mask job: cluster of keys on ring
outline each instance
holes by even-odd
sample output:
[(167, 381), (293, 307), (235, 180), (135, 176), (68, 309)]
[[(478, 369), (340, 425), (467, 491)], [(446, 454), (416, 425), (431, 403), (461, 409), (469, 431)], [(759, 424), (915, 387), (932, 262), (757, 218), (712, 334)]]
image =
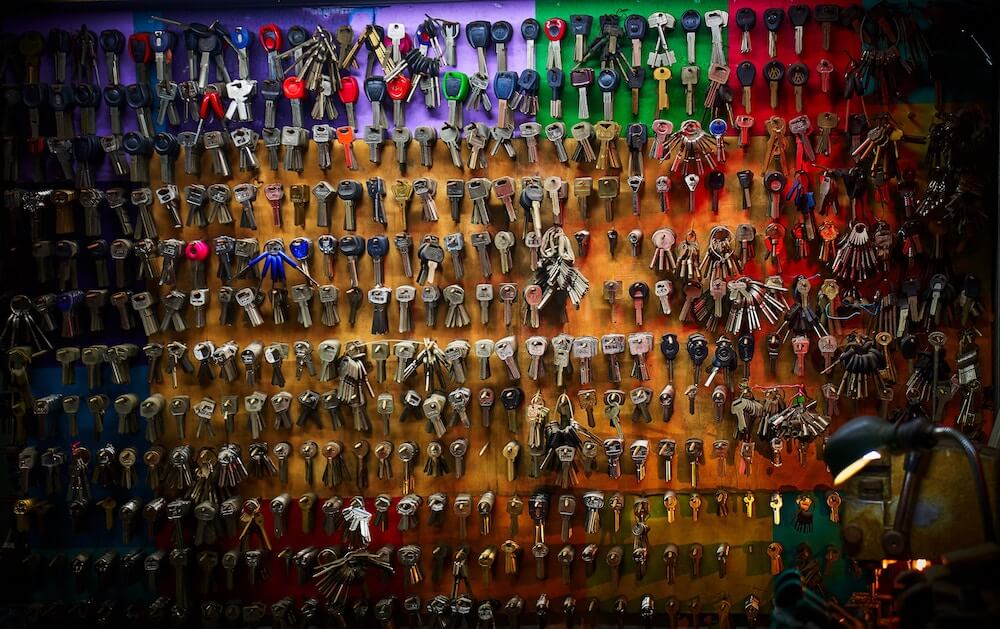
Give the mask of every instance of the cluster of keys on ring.
[[(728, 625), (731, 609), (753, 625), (769, 604), (767, 582), (786, 567), (798, 566), (809, 585), (855, 569), (834, 538), (810, 546), (811, 531), (839, 522), (841, 501), (820, 460), (830, 426), (867, 407), (887, 418), (916, 406), (975, 435), (982, 427), (977, 326), (984, 316), (979, 277), (948, 264), (949, 225), (939, 220), (914, 154), (935, 130), (908, 127), (869, 86), (899, 57), (831, 53), (831, 36), (856, 48), (860, 6), (795, 4), (779, 8), (581, 15), (458, 23), (433, 4), (416, 22), (331, 27), (272, 23), (255, 28), (154, 17), (155, 32), (53, 28), (5, 35), (3, 146), (4, 205), (32, 258), (36, 294), (15, 296), (3, 341), (22, 398), (8, 427), (22, 444), (17, 525), (28, 536), (68, 518), (73, 535), (106, 528), (128, 545), (144, 528), (156, 546), (83, 552), (68, 559), (81, 588), (141, 577), (156, 598), (146, 613), (257, 623), (268, 617), (292, 627), (299, 619), (476, 621), (639, 615)], [(41, 392), (31, 381), (33, 370), (54, 356), (64, 386)], [(269, 577), (287, 575), (273, 599), (234, 601)], [(925, 53), (913, 28), (899, 19), (916, 64)], [(138, 364), (146, 365), (146, 394), (130, 391)], [(802, 538), (797, 548), (777, 540), (782, 529)], [(134, 83), (123, 84), (123, 64), (134, 66)]]

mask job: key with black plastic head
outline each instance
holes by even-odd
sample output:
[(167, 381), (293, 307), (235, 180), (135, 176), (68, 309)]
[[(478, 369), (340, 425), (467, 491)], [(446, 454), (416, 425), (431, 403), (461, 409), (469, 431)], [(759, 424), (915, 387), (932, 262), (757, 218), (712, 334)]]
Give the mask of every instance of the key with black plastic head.
[(519, 387), (509, 387), (502, 390), (499, 395), (499, 399), (506, 412), (509, 431), (515, 433), (518, 431), (518, 423), (517, 412), (524, 400), (524, 391)]
[(625, 77), (627, 85), (631, 91), (632, 101), (632, 110), (633, 116), (638, 116), (639, 112), (639, 98), (640, 90), (645, 80), (645, 69), (637, 66), (627, 73)]
[(175, 170), (174, 166), (180, 151), (180, 146), (176, 137), (172, 133), (162, 132), (156, 135), (153, 142), (153, 149), (159, 155), (160, 169), (160, 175), (161, 179), (164, 184), (175, 184)]
[(643, 16), (636, 14), (632, 14), (625, 18), (624, 25), (625, 32), (631, 41), (631, 66), (636, 69), (642, 65), (642, 41), (646, 35), (648, 28), (647, 20)]
[(756, 75), (756, 66), (750, 61), (743, 61), (736, 67), (736, 73), (737, 79), (742, 89), (742, 104), (746, 114), (752, 113), (752, 88)]
[(384, 103), (387, 93), (387, 85), (384, 77), (380, 76), (373, 76), (365, 79), (364, 86), (364, 91), (371, 104), (372, 110), (372, 125), (380, 129), (384, 129), (388, 128), (388, 120), (384, 108)]
[(785, 76), (785, 66), (780, 61), (774, 60), (769, 62), (764, 66), (763, 71), (764, 78), (769, 83), (770, 105), (772, 109), (777, 107), (778, 103), (778, 87), (781, 81)]
[(337, 194), (343, 204), (345, 209), (344, 222), (344, 230), (352, 232), (356, 230), (356, 218), (357, 204), (360, 200), (363, 194), (363, 189), (361, 183), (355, 180), (345, 179), (338, 183)]
[(662, 335), (660, 343), (660, 350), (662, 354), (667, 362), (668, 370), (668, 381), (672, 382), (674, 373), (674, 361), (679, 353), (680, 347), (676, 335), (672, 333)]
[(121, 136), (123, 132), (121, 113), (126, 101), (125, 96), (125, 88), (121, 85), (107, 85), (103, 90), (102, 96), (109, 113), (110, 127), (112, 136)]
[(383, 235), (378, 235), (368, 239), (367, 244), (367, 253), (372, 260), (373, 266), (374, 281), (377, 286), (381, 286), (384, 282), (384, 260), (389, 250), (389, 242), (387, 237)]
[(766, 9), (763, 14), (764, 23), (768, 31), (768, 55), (773, 60), (777, 55), (777, 41), (778, 33), (783, 23), (785, 14), (784, 9), (777, 7)]
[[(796, 63), (788, 66), (786, 74), (788, 80), (793, 86), (795, 105), (795, 111), (800, 114), (803, 109), (803, 91), (810, 74), (807, 65), (800, 63)], [(805, 161), (812, 161), (808, 156)], [(811, 145), (808, 152), (812, 152)]]
[(364, 255), (366, 245), (365, 240), (360, 236), (351, 235), (341, 237), (338, 244), (339, 251), (347, 258), (352, 288), (358, 286), (358, 261), (360, 257)]
[(701, 25), (702, 21), (701, 15), (695, 9), (689, 9), (682, 14), (681, 19), (681, 26), (686, 35), (688, 64), (692, 65), (696, 64), (696, 51), (695, 44), (697, 31)]
[(63, 84), (51, 85), (47, 93), (49, 106), (54, 112), (56, 124), (56, 138), (69, 139), (75, 135), (73, 128), (72, 110), (76, 105), (75, 95), (71, 86)]
[(364, 300), (365, 292), (355, 285), (345, 292), (345, 297), (347, 298), (349, 306), (349, 312), (348, 321), (352, 328), (356, 323), (360, 307)]
[(101, 48), (105, 55), (105, 59), (108, 72), (107, 86), (118, 85), (121, 83), (120, 58), (121, 54), (124, 50), (125, 42), (125, 38), (122, 32), (116, 29), (106, 29), (101, 32), (98, 40)]
[(130, 108), (134, 111), (137, 119), (139, 132), (146, 138), (153, 138), (153, 127), (150, 114), (150, 109), (152, 100), (152, 96), (148, 85), (143, 83), (137, 83), (126, 86), (125, 91), (125, 101)]
[(815, 21), (821, 25), (823, 51), (830, 51), (830, 40), (832, 24), (840, 22), (840, 6), (833, 4), (820, 4), (813, 7), (813, 16)]
[(735, 22), (742, 32), (741, 39), (741, 47), (740, 52), (745, 55), (752, 53), (752, 47), (750, 34), (756, 24), (756, 13), (753, 8), (747, 7), (740, 7), (735, 14)]
[(702, 365), (707, 358), (709, 351), (708, 341), (702, 333), (693, 333), (688, 338), (686, 349), (692, 365), (693, 375), (693, 379), (696, 383), (700, 377), (700, 373)]
[(743, 376), (745, 380), (751, 378), (750, 370), (750, 366), (755, 353), (755, 339), (751, 333), (744, 333), (738, 337), (736, 345), (738, 357), (743, 364)]
[(719, 205), (721, 193), (725, 186), (725, 177), (724, 172), (716, 170), (711, 172), (707, 175), (706, 184), (710, 191), (711, 203), (711, 209), (713, 213), (718, 214), (719, 210)]
[(77, 83), (73, 85), (73, 94), (76, 104), (80, 111), (80, 129), (81, 135), (92, 135), (96, 133), (96, 109), (101, 98), (101, 94), (96, 86), (86, 83)]
[(796, 4), (789, 7), (787, 11), (789, 20), (794, 29), (794, 50), (797, 55), (802, 55), (803, 45), (804, 28), (810, 17), (810, 9), (808, 5), (802, 4)]

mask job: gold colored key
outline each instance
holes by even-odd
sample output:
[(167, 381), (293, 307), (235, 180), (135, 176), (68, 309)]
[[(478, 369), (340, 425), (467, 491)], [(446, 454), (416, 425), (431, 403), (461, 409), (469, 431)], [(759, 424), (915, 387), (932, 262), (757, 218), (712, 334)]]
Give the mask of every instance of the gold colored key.
[(672, 77), (672, 73), (670, 69), (666, 67), (658, 67), (653, 70), (653, 77), (657, 82), (657, 115), (662, 115), (664, 111), (669, 110), (670, 104), (667, 89), (667, 83)]

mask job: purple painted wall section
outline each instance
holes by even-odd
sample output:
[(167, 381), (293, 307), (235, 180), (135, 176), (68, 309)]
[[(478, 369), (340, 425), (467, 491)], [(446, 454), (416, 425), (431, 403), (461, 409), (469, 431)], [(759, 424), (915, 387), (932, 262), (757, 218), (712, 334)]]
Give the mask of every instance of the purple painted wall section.
[[(187, 52), (181, 28), (152, 18), (163, 17), (185, 23), (197, 22), (209, 24), (218, 19), (230, 32), (238, 24), (255, 33), (250, 49), (251, 76), (258, 80), (267, 77), (267, 55), (256, 36), (261, 26), (274, 22), (283, 32), (293, 25), (299, 25), (311, 32), (318, 23), (333, 32), (343, 24), (350, 24), (358, 36), (372, 21), (384, 25), (394, 22), (403, 22), (412, 38), (416, 27), (429, 13), (432, 17), (460, 22), (464, 26), (457, 43), (457, 68), (443, 67), (442, 71), (455, 69), (471, 75), (477, 68), (477, 55), (465, 37), (464, 24), (479, 18), (492, 22), (506, 18), (512, 25), (515, 34), (508, 48), (508, 69), (519, 72), (526, 67), (526, 49), (520, 34), (520, 23), (527, 17), (534, 15), (534, 3), (528, 0), (517, 0), (509, 2), (475, 3), (444, 3), (433, 5), (405, 5), (371, 8), (332, 7), (316, 8), (282, 8), (280, 14), (267, 10), (173, 11), (167, 8), (160, 12), (98, 12), (86, 14), (86, 26), (96, 33), (109, 28), (119, 29), (127, 37), (134, 32), (167, 29), (176, 32), (178, 41), (173, 53), (172, 81), (180, 82), (188, 79)], [(420, 92), (405, 107), (406, 126), (428, 125), (438, 128), (446, 122), (448, 114), (447, 103), (443, 98), (441, 106), (431, 111), (426, 108)], [(9, 18), (4, 27), (15, 34), (35, 29), (46, 36), (53, 25), (49, 16), (41, 14)], [(371, 106), (362, 92), (356, 107), (356, 117), (360, 128), (371, 122)], [(125, 50), (121, 62), (122, 84), (135, 83), (135, 65)], [(110, 135), (109, 114), (102, 101), (97, 110), (97, 130), (100, 135)], [(493, 113), (465, 111), (465, 123), (481, 121), (494, 126), (496, 106)], [(278, 101), (277, 127), (290, 124), (291, 113), (288, 101), (283, 98)], [(258, 95), (253, 102), (254, 121), (250, 125), (259, 131), (262, 126), (264, 111), (263, 99)], [(492, 76), (498, 67), (495, 50), (492, 44), (487, 51), (487, 62), (491, 80), (488, 91), (492, 99)], [(98, 50), (98, 73), (102, 88), (108, 82), (108, 73), (103, 52)], [(228, 46), (225, 51), (226, 64), (232, 77), (237, 78), (237, 56)], [(41, 69), (41, 82), (51, 82), (54, 74), (52, 62), (46, 54)], [(137, 121), (133, 112), (126, 107), (123, 111), (123, 127), (125, 131), (137, 129)], [(350, 72), (362, 85), (368, 50), (363, 47), (358, 59), (361, 69)], [(103, 162), (97, 174), (98, 182), (112, 178), (108, 164)], [(303, 103), (304, 123), (307, 127), (313, 124), (309, 114), (312, 104), (308, 99)], [(340, 113), (336, 124), (347, 124), (343, 105), (337, 100), (336, 105)], [(188, 122), (168, 130), (195, 129), (197, 122)], [(152, 82), (158, 81), (151, 63), (149, 69)], [(153, 106), (155, 124), (157, 102), (154, 91)], [(209, 74), (209, 81), (215, 80), (214, 67)], [(218, 123), (213, 121), (205, 128), (216, 128)], [(526, 120), (519, 113), (514, 122)], [(391, 125), (391, 102), (387, 108)]]
[[(49, 13), (40, 12), (27, 15), (8, 16), (4, 18), (4, 31), (19, 34), (33, 30), (37, 31), (47, 38), (50, 30), (57, 26), (73, 32), (78, 31), (82, 23), (98, 35), (105, 29), (117, 29), (127, 36), (135, 30), (132, 12), (89, 12), (85, 14), (71, 14), (71, 19), (65, 21), (56, 19)], [(41, 65), (41, 82), (45, 83), (52, 82), (54, 75), (54, 69), (51, 56), (45, 53)], [(134, 65), (126, 54), (122, 65), (122, 84), (135, 83)], [(98, 73), (103, 87), (108, 78), (103, 52), (98, 48)], [(107, 116), (98, 114), (98, 128), (100, 133), (110, 133)], [(72, 73), (68, 71), (68, 78), (72, 79)]]
[[(68, 21), (53, 20), (53, 15), (39, 12), (29, 15), (6, 17), (4, 23), (4, 29), (8, 32), (19, 34), (34, 30), (40, 33), (47, 38), (50, 30), (57, 25), (73, 32), (80, 29), (78, 18)], [(135, 30), (132, 12), (87, 12), (85, 25), (98, 36), (104, 29), (118, 29), (127, 37)], [(96, 117), (98, 135), (110, 135), (110, 119), (102, 100), (98, 107)], [(135, 66), (125, 52), (121, 65), (121, 80), (123, 84), (135, 83)], [(40, 67), (40, 79), (42, 83), (51, 83), (55, 74), (51, 56), (45, 54)], [(98, 48), (97, 55), (98, 76), (102, 87), (108, 83), (108, 73), (103, 52)], [(103, 160), (96, 174), (98, 182), (107, 181), (113, 178), (108, 161)], [(126, 108), (123, 114), (123, 130), (128, 131), (136, 128), (136, 121), (131, 111)], [(22, 174), (31, 172), (27, 154), (22, 154), (21, 169)], [(51, 123), (51, 113), (46, 107), (43, 111), (43, 136), (47, 125)], [(67, 69), (67, 79), (73, 81), (72, 70)], [(79, 113), (75, 112), (74, 117), (78, 126)], [(18, 76), (23, 72), (23, 68), (17, 68)], [(3, 81), (11, 80), (10, 74)]]
[[(415, 28), (428, 12), (433, 17), (466, 23), (476, 19), (492, 21), (507, 19), (514, 26), (515, 34), (508, 53), (508, 68), (518, 72), (525, 67), (525, 48), (518, 29), (523, 19), (534, 14), (534, 2), (518, 0), (511, 2), (497, 2), (489, 4), (447, 3), (436, 5), (404, 5), (376, 8), (329, 7), (310, 9), (282, 9), (281, 14), (259, 10), (214, 12), (204, 11), (165, 11), (161, 16), (184, 22), (210, 23), (217, 18), (230, 30), (239, 24), (257, 33), (261, 26), (274, 22), (283, 31), (296, 24), (311, 32), (317, 23), (332, 31), (347, 22), (353, 27), (356, 36), (362, 33), (366, 25), (375, 22), (384, 26), (392, 22), (400, 22), (406, 25), (408, 34), (413, 37)], [(405, 108), (406, 125), (411, 128), (425, 124), (439, 128), (447, 119), (447, 106), (443, 99), (440, 109), (428, 111), (419, 92)], [(477, 59), (474, 49), (468, 44), (463, 30), (458, 40), (457, 51), (458, 70), (471, 74), (477, 70)], [(267, 76), (266, 52), (256, 39), (250, 50), (251, 75), (258, 80)], [(371, 108), (363, 92), (356, 107), (357, 123), (362, 127), (371, 122)], [(174, 81), (186, 79), (186, 50), (180, 44), (174, 62)], [(150, 30), (162, 27), (162, 23), (150, 18), (155, 14), (135, 13), (135, 24)], [(287, 101), (281, 100), (278, 107), (279, 126), (290, 121), (290, 110)], [(350, 72), (362, 83), (368, 51), (363, 48), (358, 58), (361, 69)], [(254, 107), (254, 127), (259, 128), (263, 117), (263, 103), (259, 98)], [(226, 64), (235, 77), (237, 67), (236, 56), (232, 50), (226, 50)], [(466, 113), (466, 121), (492, 121), (492, 116), (470, 111)], [(496, 70), (496, 54), (491, 48), (486, 55), (491, 76)], [(340, 113), (337, 123), (347, 123), (343, 106), (337, 101)], [(306, 126), (313, 124), (308, 114), (311, 103), (304, 105)], [(382, 73), (380, 67), (376, 66), (376, 74)]]

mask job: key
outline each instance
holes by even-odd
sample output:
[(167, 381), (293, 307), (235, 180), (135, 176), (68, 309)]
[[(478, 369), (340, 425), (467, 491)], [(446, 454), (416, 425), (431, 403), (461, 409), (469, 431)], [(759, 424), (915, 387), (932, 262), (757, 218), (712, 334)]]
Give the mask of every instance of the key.
[(653, 71), (653, 78), (657, 83), (657, 98), (656, 115), (663, 115), (670, 107), (667, 89), (667, 83), (672, 77), (672, 73), (670, 69), (666, 67), (656, 67)]
[(497, 64), (498, 72), (503, 72), (507, 71), (507, 47), (513, 36), (513, 28), (509, 21), (502, 20), (491, 23), (490, 30), (490, 39), (494, 42), (497, 58)]
[[(448, 148), (452, 161), (456, 168), (463, 168), (464, 165), (462, 161), (461, 152), (460, 148), (458, 144), (459, 134), (458, 128), (449, 126), (441, 127), (439, 137), (445, 144)], [(449, 194), (449, 199), (461, 198), (453, 194)], [(464, 191), (464, 181), (463, 183), (463, 193)], [(453, 213), (455, 207), (453, 203)]]
[[(752, 86), (756, 77), (756, 67), (751, 61), (743, 61), (737, 66), (736, 71), (737, 78), (742, 88), (742, 105), (746, 114), (752, 113)], [(748, 116), (746, 117), (738, 117), (736, 121), (738, 126), (741, 130), (740, 146), (745, 146), (748, 142), (749, 130), (753, 124), (753, 119)], [(741, 124), (741, 121), (748, 124)]]
[(404, 103), (411, 90), (411, 83), (409, 78), (404, 75), (398, 75), (386, 81), (386, 92), (393, 105), (393, 124), (395, 128), (405, 127), (405, 114)]
[(437, 242), (436, 236), (433, 240), (425, 241), (418, 250), (418, 257), (421, 261), (421, 269), (418, 275), (417, 282), (421, 284), (433, 284), (435, 280), (435, 276), (437, 269), (439, 269), (445, 254), (444, 250)]
[(697, 31), (701, 25), (702, 19), (701, 15), (695, 9), (689, 9), (682, 14), (681, 19), (681, 25), (686, 35), (688, 64), (693, 66), (696, 62), (696, 51), (695, 44)]
[(498, 101), (498, 108), (497, 127), (502, 128), (512, 127), (513, 123), (511, 118), (514, 107), (512, 105), (518, 82), (518, 76), (516, 72), (498, 71), (494, 77), (493, 89)]
[[(107, 84), (112, 85), (117, 85), (121, 83), (120, 58), (125, 46), (125, 38), (121, 31), (113, 29), (105, 29), (99, 35), (98, 42), (105, 55), (105, 60), (108, 72), (108, 77)], [(32, 83), (30, 75), (25, 83)]]
[(757, 14), (751, 7), (740, 7), (736, 12), (736, 25), (740, 27), (742, 34), (740, 37), (740, 52), (745, 55), (749, 55), (753, 50), (750, 40), (750, 33), (757, 24)]
[(781, 509), (783, 505), (783, 500), (781, 494), (776, 492), (771, 495), (769, 502), (769, 505), (773, 513), (773, 522), (776, 527), (781, 524)]
[[(492, 273), (492, 267), (489, 255), (489, 246), (491, 243), (490, 233), (485, 231), (481, 232), (473, 233), (470, 238), (473, 246), (477, 252), (477, 257), (479, 258), (481, 275), (484, 279), (491, 277)], [(456, 279), (460, 279), (461, 275), (456, 272)]]
[(422, 219), (426, 222), (437, 222), (439, 218), (437, 206), (435, 199), (437, 188), (437, 184), (436, 180), (427, 178), (419, 178), (412, 181), (412, 192), (421, 200), (422, 210)]
[(611, 223), (614, 219), (615, 209), (619, 190), (620, 182), (617, 177), (600, 177), (597, 182), (598, 197), (604, 200), (605, 208), (605, 220)]
[(783, 24), (785, 12), (783, 8), (768, 8), (763, 13), (763, 17), (764, 23), (768, 31), (768, 55), (773, 60), (777, 55), (777, 44), (778, 32)]
[(635, 320), (636, 326), (642, 327), (644, 321), (643, 320), (644, 305), (649, 296), (649, 288), (647, 284), (643, 282), (634, 282), (629, 288), (629, 296), (632, 298), (635, 315)]
[(587, 42), (589, 38), (593, 21), (592, 15), (578, 14), (570, 15), (570, 27), (574, 36), (574, 62), (578, 63), (582, 61), (585, 53)]
[(935, 419), (938, 420), (943, 410), (943, 405), (938, 405), (939, 391), (937, 384), (940, 382), (940, 356), (944, 346), (947, 341), (947, 337), (943, 332), (936, 330), (928, 334), (927, 339), (933, 350), (932, 356), (933, 364), (931, 384), (931, 392), (930, 403)]
[[(345, 179), (338, 184), (337, 191), (338, 196), (343, 204), (345, 212), (344, 217), (344, 229), (353, 233), (356, 229), (356, 207), (362, 197), (363, 191), (361, 183), (355, 180)], [(344, 237), (341, 238), (340, 249), (350, 258), (350, 254), (344, 252), (343, 243)], [(360, 243), (363, 245), (363, 238)]]
[[(458, 438), (449, 445), (449, 451), (455, 459), (455, 478), (460, 479), (464, 476), (465, 470), (465, 456), (468, 451), (468, 440), (464, 438)], [(484, 534), (489, 532), (487, 529)]]
[[(796, 112), (801, 113), (803, 108), (803, 89), (808, 81), (809, 75), (808, 67), (801, 63), (796, 63), (788, 66), (786, 73), (787, 80), (794, 86), (795, 106)], [(798, 133), (793, 129), (790, 120), (789, 125), (789, 131), (794, 135)], [(810, 146), (807, 154), (812, 154), (812, 148)], [(772, 85), (772, 90), (776, 90), (776, 86)], [(803, 145), (809, 145), (808, 140)]]
[(709, 67), (708, 77), (710, 81), (703, 106), (710, 109), (715, 106), (721, 87), (727, 84), (730, 74), (729, 66), (714, 64)]
[(609, 303), (610, 309), (610, 320), (612, 324), (616, 323), (616, 306), (615, 306), (618, 296), (622, 290), (622, 282), (619, 280), (609, 280), (604, 282), (604, 299)]
[[(692, 577), (697, 578), (701, 576), (701, 561), (703, 554), (703, 546), (699, 543), (694, 543), (689, 551), (692, 562)], [(698, 495), (696, 494), (692, 494), (692, 501)], [(692, 518), (697, 521), (696, 515)], [(698, 502), (700, 502), (700, 498), (698, 498)], [(694, 624), (698, 624), (696, 620)]]
[(157, 125), (162, 126), (167, 122), (174, 126), (180, 125), (180, 118), (175, 105), (179, 91), (178, 84), (171, 82), (162, 82), (157, 84), (156, 89), (156, 95), (158, 102), (157, 109), (158, 111), (156, 121)]
[(371, 334), (382, 335), (388, 333), (388, 303), (392, 293), (391, 289), (383, 287), (376, 287), (368, 291), (368, 299), (373, 306)]
[(571, 71), (570, 75), (570, 80), (572, 87), (576, 88), (579, 94), (578, 117), (582, 119), (587, 119), (590, 117), (588, 101), (588, 88), (594, 83), (595, 75), (593, 69), (587, 68), (582, 68)]
[(425, 126), (419, 126), (414, 129), (413, 137), (418, 143), (420, 147), (421, 165), (430, 168), (433, 164), (433, 147), (437, 139), (437, 132), (433, 127)]
[(697, 466), (703, 462), (703, 457), (704, 445), (702, 440), (697, 438), (688, 438), (685, 443), (685, 453), (689, 464), (691, 468), (691, 487), (697, 487)]
[(486, 47), (490, 45), (491, 41), (491, 26), (489, 22), (482, 20), (476, 20), (466, 24), (465, 30), (468, 43), (476, 50), (478, 61), (479, 74), (487, 75), (485, 52)]
[(768, 62), (764, 67), (763, 72), (764, 76), (769, 85), (770, 97), (770, 106), (776, 109), (778, 101), (778, 86), (781, 80), (785, 78), (786, 72), (784, 64), (777, 60)]
[(465, 73), (454, 71), (449, 71), (444, 73), (442, 87), (445, 97), (448, 102), (448, 126), (455, 128), (460, 128), (464, 126), (463, 110), (462, 105), (467, 99), (469, 95), (469, 77)]
[(782, 553), (784, 549), (782, 544), (778, 542), (771, 542), (767, 547), (766, 552), (770, 560), (770, 571), (771, 575), (776, 575), (781, 573), (783, 569)]
[(546, 19), (544, 26), (544, 32), (549, 42), (549, 46), (546, 67), (548, 70), (555, 69), (562, 69), (561, 50), (561, 41), (567, 29), (567, 24), (565, 20), (557, 17)]
[(809, 6), (802, 4), (791, 5), (788, 9), (788, 18), (794, 29), (794, 49), (796, 55), (802, 55), (803, 43), (804, 28), (809, 19), (810, 13)]
[(620, 75), (615, 71), (611, 69), (604, 69), (599, 72), (596, 78), (596, 82), (602, 94), (603, 112), (604, 120), (612, 121), (614, 117), (613, 96), (621, 81)]
[(833, 4), (820, 4), (813, 7), (813, 17), (815, 21), (821, 25), (823, 51), (830, 51), (830, 37), (833, 24), (838, 23), (841, 17), (840, 6)]

